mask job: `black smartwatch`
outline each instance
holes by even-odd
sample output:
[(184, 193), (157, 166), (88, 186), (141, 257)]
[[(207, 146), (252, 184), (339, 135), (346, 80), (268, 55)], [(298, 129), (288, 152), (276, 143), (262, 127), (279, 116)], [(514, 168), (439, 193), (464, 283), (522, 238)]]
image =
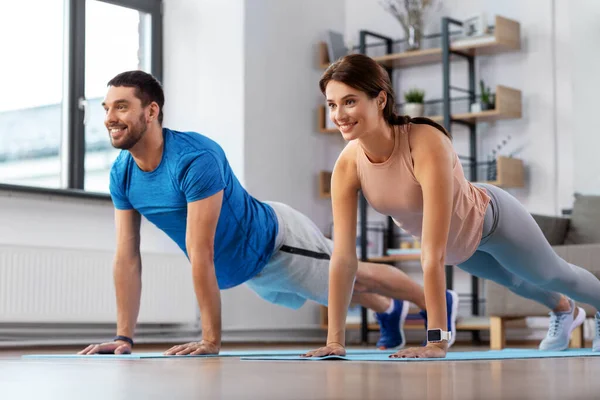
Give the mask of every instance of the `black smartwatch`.
[(133, 339), (130, 338), (126, 336), (118, 335), (113, 338), (113, 341), (124, 341), (130, 344), (131, 347), (135, 346), (134, 345)]
[(438, 343), (444, 341), (450, 341), (451, 337), (451, 332), (444, 331), (440, 329), (428, 329), (427, 332), (427, 342), (434, 343)]

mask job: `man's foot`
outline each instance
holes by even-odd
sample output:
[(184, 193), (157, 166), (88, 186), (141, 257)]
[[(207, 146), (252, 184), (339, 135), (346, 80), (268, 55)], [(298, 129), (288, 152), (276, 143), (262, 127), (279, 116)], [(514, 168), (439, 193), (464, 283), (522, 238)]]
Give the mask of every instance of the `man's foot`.
[[(458, 310), (459, 298), (458, 294), (452, 290), (446, 290), (447, 319), (447, 328), (445, 328), (451, 332), (451, 338), (448, 344), (448, 348), (453, 345), (456, 339), (456, 322), (458, 314)], [(423, 318), (425, 322), (425, 329), (427, 332), (427, 313), (424, 309), (419, 313)], [(423, 346), (427, 345), (426, 339), (423, 343)]]
[(596, 352), (600, 351), (600, 312), (596, 312), (595, 317), (595, 338), (594, 336), (592, 350)]
[(375, 315), (380, 327), (380, 338), (376, 345), (380, 349), (401, 349), (405, 344), (405, 338), (403, 328), (409, 309), (409, 303), (404, 301), (394, 299), (391, 312), (375, 313)]
[(549, 314), (550, 318), (549, 329), (546, 336), (539, 345), (539, 350), (546, 351), (561, 351), (568, 348), (572, 331), (584, 322), (586, 317), (585, 311), (580, 307), (576, 307), (574, 301), (569, 298), (570, 310), (565, 312), (557, 312), (551, 311)]

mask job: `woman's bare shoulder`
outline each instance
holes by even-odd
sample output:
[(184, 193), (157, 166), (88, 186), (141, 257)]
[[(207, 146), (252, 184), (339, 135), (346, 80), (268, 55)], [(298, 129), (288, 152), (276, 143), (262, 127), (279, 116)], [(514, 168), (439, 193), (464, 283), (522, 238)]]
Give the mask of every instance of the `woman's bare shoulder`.
[(358, 181), (357, 165), (356, 161), (358, 144), (354, 141), (350, 141), (344, 148), (338, 157), (334, 169), (334, 177), (354, 186), (355, 186)]

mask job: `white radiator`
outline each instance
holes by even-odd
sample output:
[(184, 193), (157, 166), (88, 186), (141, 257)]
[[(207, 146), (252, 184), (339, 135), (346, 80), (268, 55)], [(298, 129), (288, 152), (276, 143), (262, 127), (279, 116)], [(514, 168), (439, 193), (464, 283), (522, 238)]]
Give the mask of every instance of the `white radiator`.
[[(114, 252), (108, 251), (63, 249), (22, 246), (0, 245), (0, 323), (97, 324), (116, 323), (116, 303), (112, 272)], [(142, 297), (138, 322), (142, 324), (197, 324), (197, 310), (190, 267), (184, 255), (142, 254)]]

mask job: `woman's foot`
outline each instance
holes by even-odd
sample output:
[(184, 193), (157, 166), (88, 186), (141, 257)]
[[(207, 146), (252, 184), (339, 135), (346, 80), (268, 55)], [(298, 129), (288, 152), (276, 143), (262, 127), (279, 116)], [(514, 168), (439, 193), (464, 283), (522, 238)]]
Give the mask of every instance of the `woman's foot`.
[(595, 317), (595, 338), (594, 336), (592, 350), (596, 352), (600, 351), (600, 312), (596, 312)]
[(586, 314), (582, 307), (576, 307), (574, 301), (568, 298), (569, 308), (567, 311), (551, 311), (549, 314), (550, 318), (549, 329), (546, 336), (539, 345), (539, 349), (545, 351), (561, 351), (568, 348), (572, 331), (585, 321)]

